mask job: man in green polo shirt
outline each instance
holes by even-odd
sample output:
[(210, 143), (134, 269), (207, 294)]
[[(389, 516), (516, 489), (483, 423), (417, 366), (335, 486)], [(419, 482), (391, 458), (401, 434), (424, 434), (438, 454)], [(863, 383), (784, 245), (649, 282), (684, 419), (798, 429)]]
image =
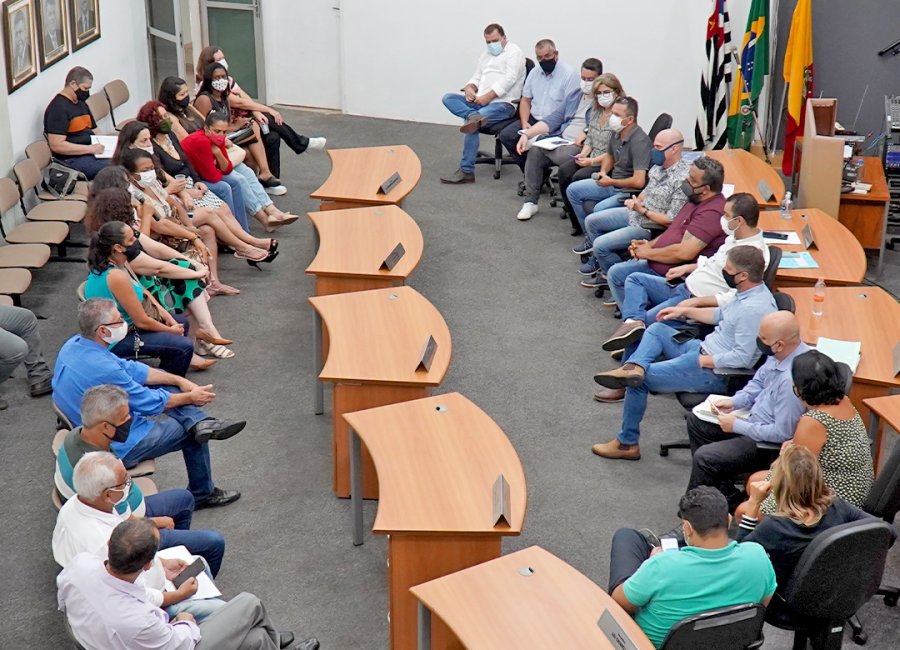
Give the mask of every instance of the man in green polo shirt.
[(719, 491), (709, 486), (702, 486), (689, 491), (681, 498), (679, 509), (686, 545), (679, 550), (663, 552), (640, 532), (632, 529), (619, 529), (614, 536), (611, 549), (609, 590), (614, 600), (633, 617), (656, 647), (660, 647), (671, 628), (683, 618), (709, 610), (733, 605), (760, 602), (767, 605), (776, 588), (775, 572), (763, 547), (754, 543), (739, 544), (728, 537), (728, 502)]

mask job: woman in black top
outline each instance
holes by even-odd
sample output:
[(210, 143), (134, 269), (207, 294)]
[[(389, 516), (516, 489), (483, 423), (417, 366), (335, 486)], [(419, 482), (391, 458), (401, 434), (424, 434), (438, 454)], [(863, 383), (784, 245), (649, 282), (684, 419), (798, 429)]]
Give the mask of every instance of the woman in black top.
[(158, 100), (165, 107), (167, 114), (176, 118), (176, 122), (172, 124), (173, 132), (179, 141), (188, 135), (198, 130), (202, 130), (204, 126), (204, 116), (191, 104), (189, 91), (186, 80), (171, 76), (164, 79), (159, 89)]

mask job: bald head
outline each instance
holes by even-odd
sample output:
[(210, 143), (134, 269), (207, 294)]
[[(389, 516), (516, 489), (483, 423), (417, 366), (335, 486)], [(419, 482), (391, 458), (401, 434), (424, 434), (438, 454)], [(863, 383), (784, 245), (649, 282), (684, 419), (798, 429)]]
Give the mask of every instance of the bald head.
[(775, 357), (780, 360), (784, 359), (796, 349), (801, 341), (799, 323), (795, 315), (788, 311), (776, 311), (763, 317), (760, 324), (759, 337), (763, 344), (772, 349)]
[(662, 166), (666, 169), (681, 159), (683, 149), (684, 135), (677, 129), (671, 128), (660, 131), (654, 140), (653, 147), (664, 154), (664, 159)]

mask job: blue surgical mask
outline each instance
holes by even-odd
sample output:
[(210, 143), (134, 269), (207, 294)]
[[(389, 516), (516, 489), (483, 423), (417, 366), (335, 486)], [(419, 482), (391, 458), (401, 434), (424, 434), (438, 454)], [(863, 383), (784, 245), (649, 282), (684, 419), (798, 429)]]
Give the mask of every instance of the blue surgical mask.
[(503, 52), (503, 47), (502, 42), (498, 41), (497, 42), (487, 43), (487, 52), (493, 56), (497, 56)]
[(653, 148), (650, 153), (650, 157), (651, 165), (656, 166), (662, 166), (665, 161), (665, 155), (664, 151)]

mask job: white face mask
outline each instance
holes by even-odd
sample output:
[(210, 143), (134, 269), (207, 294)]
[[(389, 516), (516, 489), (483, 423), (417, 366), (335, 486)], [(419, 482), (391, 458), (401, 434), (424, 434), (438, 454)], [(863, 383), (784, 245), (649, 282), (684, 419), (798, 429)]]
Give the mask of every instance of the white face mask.
[(607, 108), (613, 104), (616, 98), (614, 93), (611, 91), (605, 91), (597, 94), (597, 101), (600, 106), (604, 108)]
[(720, 219), (720, 224), (723, 231), (726, 235), (730, 235), (734, 234), (735, 230), (730, 228), (730, 224), (734, 219), (729, 220), (724, 214)]
[(228, 68), (228, 64), (225, 58), (224, 58), (216, 62), (223, 66), (227, 71)]
[(612, 113), (609, 118), (608, 124), (608, 128), (617, 133), (621, 131), (624, 128), (623, 123), (623, 118), (620, 117)]
[(139, 181), (141, 185), (147, 185), (158, 179), (155, 170), (148, 170), (146, 171), (139, 172)]
[(145, 147), (136, 147), (141, 150), (145, 151), (150, 154), (154, 154), (154, 149), (152, 145)]
[(593, 81), (589, 81), (581, 80), (580, 85), (581, 90), (584, 95), (590, 95), (593, 85)]
[(211, 87), (215, 90), (220, 92), (225, 91), (228, 87), (228, 79), (214, 79), (211, 83)]
[(101, 339), (109, 345), (114, 345), (124, 339), (127, 333), (128, 328), (128, 324), (124, 322), (115, 326), (104, 326), (110, 331), (110, 335), (105, 337), (101, 335)]

